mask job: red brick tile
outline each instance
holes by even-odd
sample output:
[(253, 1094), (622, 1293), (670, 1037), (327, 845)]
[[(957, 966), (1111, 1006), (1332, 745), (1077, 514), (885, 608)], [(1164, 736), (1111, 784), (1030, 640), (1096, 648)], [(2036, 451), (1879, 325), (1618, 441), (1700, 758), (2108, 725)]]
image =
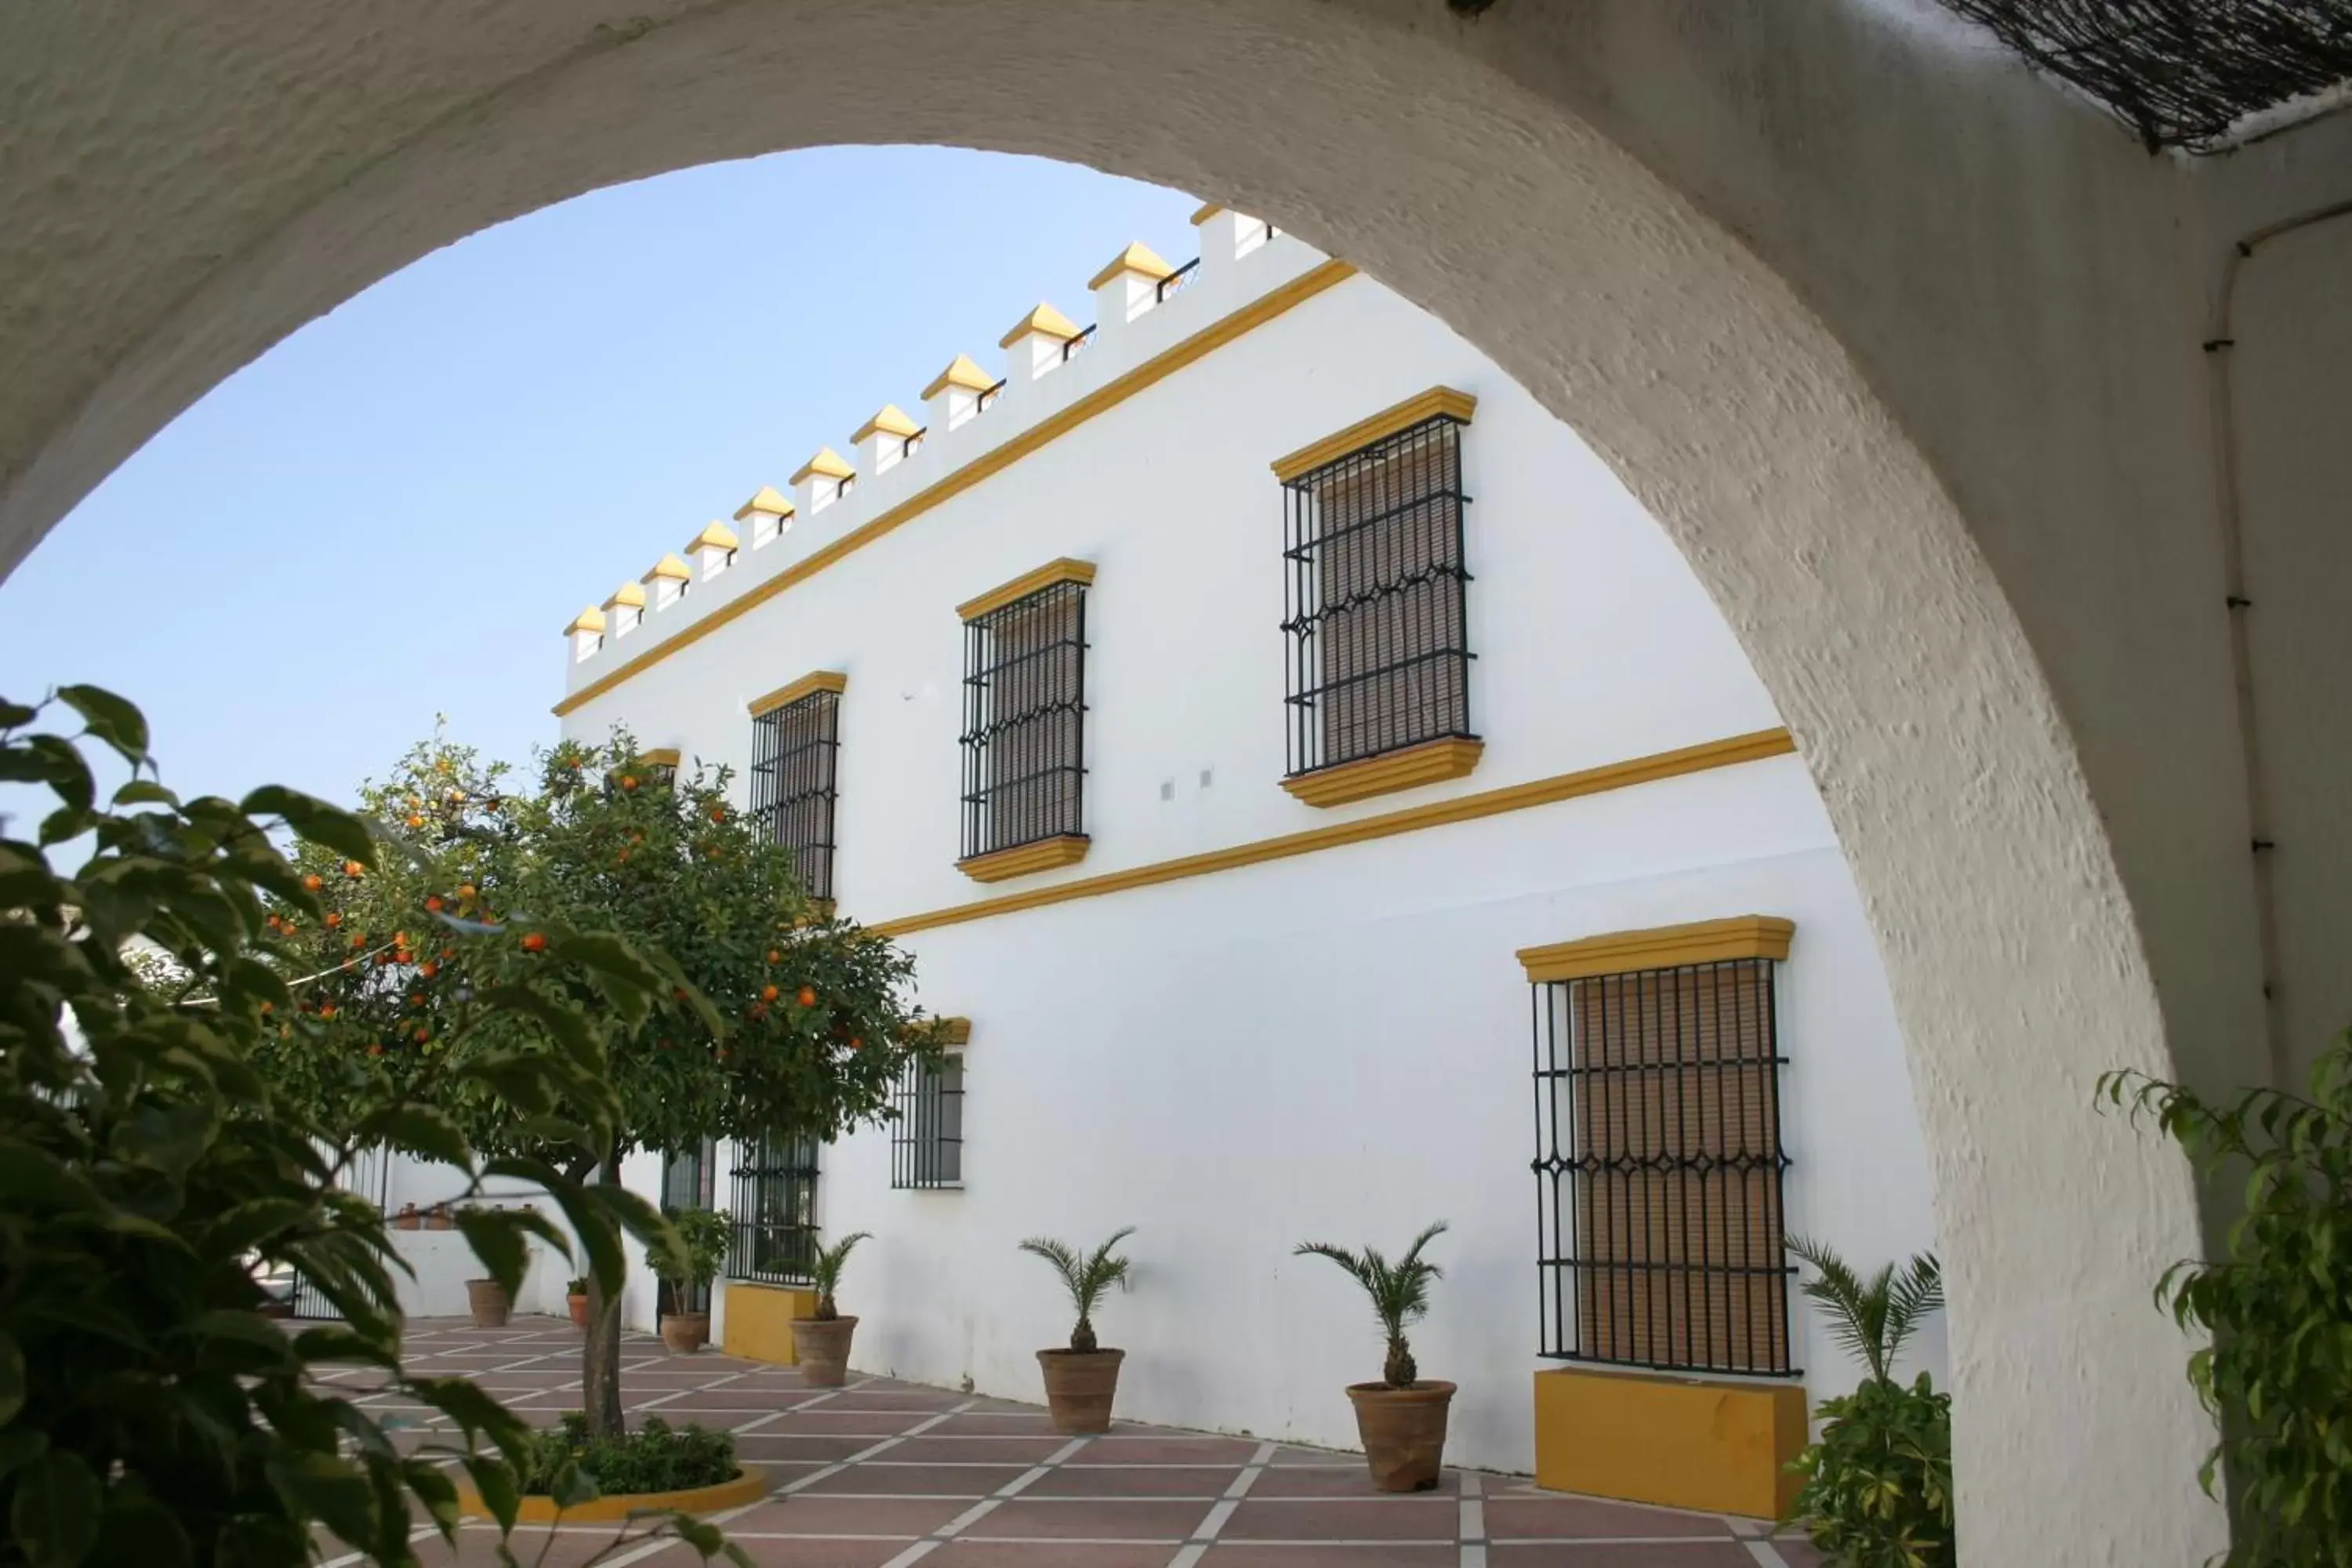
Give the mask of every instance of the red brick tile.
[(886, 1535), (908, 1538), (928, 1534), (972, 1506), (963, 1500), (906, 1499), (864, 1500), (820, 1497), (803, 1491), (788, 1497), (773, 1498), (731, 1521), (725, 1528), (747, 1531), (814, 1535)]
[(1365, 1543), (1265, 1545), (1220, 1541), (1202, 1559), (1202, 1568), (1455, 1568), (1459, 1549), (1450, 1542), (1442, 1544)]
[(1137, 1464), (1167, 1463), (1245, 1463), (1254, 1457), (1260, 1444), (1244, 1438), (1170, 1433), (1123, 1435), (1116, 1433), (1092, 1439), (1082, 1457), (1091, 1462)]
[(961, 1537), (977, 1540), (1006, 1538), (1077, 1538), (1122, 1541), (1166, 1541), (1171, 1547), (1186, 1539), (1205, 1517), (1208, 1505), (1186, 1501), (1127, 1501), (1095, 1499), (1052, 1500), (1013, 1498), (967, 1527)]
[[(1268, 1467), (1260, 1476), (1248, 1495), (1253, 1498), (1362, 1498), (1385, 1496), (1377, 1490), (1366, 1467), (1360, 1464), (1341, 1468)], [(1458, 1491), (1459, 1473), (1449, 1470), (1442, 1473), (1437, 1489), (1418, 1496), (1453, 1498)]]
[(1727, 1540), (1700, 1542), (1659, 1542), (1526, 1545), (1489, 1545), (1488, 1568), (1757, 1568), (1756, 1560), (1742, 1543)]
[(1054, 1429), (1047, 1420), (1030, 1415), (970, 1412), (952, 1416), (930, 1430), (947, 1436), (1026, 1436), (1052, 1434)]
[(1136, 1496), (1194, 1498), (1205, 1502), (1220, 1498), (1240, 1471), (1238, 1466), (1206, 1468), (1122, 1466), (1077, 1466), (1066, 1464), (1053, 1469), (1024, 1491), (1024, 1496), (1100, 1497)]
[(929, 1568), (1163, 1568), (1171, 1557), (1172, 1547), (1163, 1544), (1139, 1545), (1104, 1544), (1100, 1542), (1057, 1544), (1031, 1542), (1004, 1542), (961, 1539), (946, 1543), (922, 1561)]
[(1245, 1499), (1221, 1533), (1223, 1540), (1372, 1540), (1455, 1539), (1460, 1510), (1454, 1499), (1426, 1496), (1376, 1495), (1362, 1499), (1285, 1501)]
[(939, 1461), (1036, 1464), (1064, 1448), (1069, 1439), (1058, 1435), (1030, 1437), (949, 1437), (928, 1433), (908, 1437), (877, 1457), (903, 1461)]
[(1704, 1535), (1728, 1538), (1731, 1532), (1719, 1515), (1694, 1514), (1577, 1497), (1515, 1493), (1489, 1494), (1485, 1510), (1487, 1534), (1492, 1541), (1517, 1538), (1603, 1538)]
[(886, 1466), (865, 1463), (852, 1466), (811, 1485), (800, 1495), (866, 1494), (916, 1494), (978, 1500), (990, 1495), (1026, 1472), (1028, 1467), (1015, 1465), (982, 1467), (916, 1465)]
[(839, 1461), (873, 1445), (874, 1439), (849, 1436), (779, 1434), (764, 1429), (759, 1432), (739, 1435), (736, 1438), (737, 1453), (748, 1462), (765, 1463), (782, 1461)]

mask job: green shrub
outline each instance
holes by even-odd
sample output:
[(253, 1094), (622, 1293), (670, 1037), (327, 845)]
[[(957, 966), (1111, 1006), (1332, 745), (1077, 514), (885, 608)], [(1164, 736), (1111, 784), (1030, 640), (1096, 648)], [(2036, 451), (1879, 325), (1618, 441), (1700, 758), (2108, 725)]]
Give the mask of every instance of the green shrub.
[(2243, 1211), (2227, 1234), (2221, 1260), (2176, 1264), (2157, 1286), (2157, 1298), (2183, 1328), (2210, 1333), (2211, 1342), (2189, 1358), (2188, 1377), (2220, 1424), (2221, 1438), (2200, 1474), (2209, 1495), (2226, 1474), (2233, 1505), (2233, 1546), (2224, 1561), (2232, 1568), (2344, 1568), (2352, 1563), (2352, 1035), (2347, 1035), (2315, 1064), (2305, 1097), (2262, 1088), (2216, 1104), (2182, 1087), (2134, 1073), (2109, 1074), (2099, 1085), (2106, 1102), (2154, 1117), (2159, 1129), (2180, 1144), (2204, 1176), (2242, 1194)]
[(569, 1412), (555, 1428), (538, 1434), (522, 1489), (526, 1494), (564, 1495), (570, 1486), (570, 1501), (584, 1500), (566, 1468), (593, 1484), (595, 1497), (681, 1490), (718, 1484), (732, 1479), (740, 1470), (732, 1435), (691, 1424), (673, 1429), (658, 1415), (649, 1415), (640, 1431), (617, 1437), (591, 1436), (584, 1412)]
[(646, 1261), (658, 1275), (683, 1291), (688, 1286), (709, 1284), (724, 1265), (733, 1237), (733, 1222), (728, 1211), (691, 1209), (665, 1211), (683, 1245), (685, 1272), (680, 1272), (679, 1259), (649, 1248)]

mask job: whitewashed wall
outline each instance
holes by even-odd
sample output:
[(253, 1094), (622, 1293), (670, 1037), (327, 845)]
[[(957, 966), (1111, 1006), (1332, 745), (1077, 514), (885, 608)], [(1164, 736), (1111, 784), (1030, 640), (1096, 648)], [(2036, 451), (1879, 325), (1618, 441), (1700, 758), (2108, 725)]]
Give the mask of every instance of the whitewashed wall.
[[(971, 1017), (963, 1192), (891, 1192), (887, 1132), (860, 1132), (828, 1152), (822, 1200), (827, 1231), (875, 1230), (845, 1292), (862, 1326), (859, 1363), (899, 1375), (1034, 1398), (1034, 1352), (1067, 1331), (1051, 1276), (1014, 1243), (1040, 1231), (1082, 1243), (1134, 1222), (1139, 1289), (1105, 1312), (1105, 1340), (1130, 1350), (1121, 1409), (1134, 1416), (1352, 1447), (1344, 1383), (1377, 1374), (1381, 1345), (1361, 1298), (1329, 1264), (1286, 1256), (1301, 1238), (1395, 1247), (1432, 1218), (1455, 1226), (1433, 1252), (1450, 1273), (1417, 1343), (1425, 1374), (1460, 1381), (1454, 1454), (1464, 1462), (1526, 1469), (1538, 1330), (1529, 998), (1514, 950), (1612, 931), (1758, 911), (1794, 918), (1799, 936), (1781, 981), (1791, 1223), (1868, 1264), (1932, 1244), (1927, 1177), (1891, 1005), (1853, 888), (1802, 765), (1788, 757), (1220, 875), (915, 934), (923, 1004)], [(1775, 710), (1682, 559), (1591, 453), (1461, 339), (1366, 279), (1353, 279), (1291, 310), (569, 714), (565, 733), (593, 739), (616, 722), (710, 763), (749, 763), (747, 700), (816, 668), (844, 670), (835, 887), (845, 913), (878, 921), (982, 897), (956, 869), (961, 637), (954, 605), (1059, 555), (1097, 563), (1089, 599), (1087, 860), (1013, 886), (1072, 879), (1773, 726)], [(1471, 778), (1321, 813), (1283, 794), (1282, 501), (1269, 460), (1439, 383), (1479, 397), (1465, 442), (1474, 722), (1488, 750)], [(757, 581), (1318, 258), (1284, 237), (1132, 326), (1128, 345), (1093, 351), (868, 485), (571, 671), (573, 690)], [(1809, 1333), (1801, 1349), (1816, 1395), (1851, 1384), (1831, 1345)]]

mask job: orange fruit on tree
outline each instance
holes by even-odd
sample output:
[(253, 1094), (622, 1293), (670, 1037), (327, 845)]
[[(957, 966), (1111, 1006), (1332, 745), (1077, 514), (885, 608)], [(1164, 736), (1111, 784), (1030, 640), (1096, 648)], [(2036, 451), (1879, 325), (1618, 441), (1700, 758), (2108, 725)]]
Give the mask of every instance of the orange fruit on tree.
[(761, 997), (763, 1001), (772, 1002), (777, 1000), (781, 994), (779, 987), (773, 984), (769, 984), (762, 989)]
[(337, 1008), (331, 1004), (321, 1004), (318, 1010), (318, 1016), (322, 1021), (331, 1020), (336, 1016)]
[(419, 1026), (414, 1033), (414, 1039), (420, 1044), (427, 1041), (431, 1038), (429, 1027)]
[(405, 819), (406, 826), (412, 829), (418, 829), (424, 826), (425, 820), (421, 815), (412, 813)]
[(323, 888), (323, 878), (316, 873), (307, 874), (303, 879), (303, 885), (308, 890), (316, 891)]
[(714, 807), (710, 813), (710, 820), (715, 824), (723, 824), (726, 818), (726, 814), (723, 807)]
[(766, 962), (771, 964), (780, 963), (782, 955), (780, 950), (771, 948), (766, 954)]
[(419, 973), (422, 978), (430, 979), (437, 973), (437, 964), (431, 961), (427, 961), (419, 966)]
[(372, 1043), (368, 1047), (368, 1054), (372, 1057), (380, 1057), (383, 1054), (384, 1047), (380, 1043)]
[(638, 782), (634, 774), (624, 774), (620, 781), (621, 787), (625, 791), (635, 791), (638, 786)]
[(521, 940), (521, 945), (524, 951), (534, 953), (543, 952), (548, 944), (548, 939), (543, 933), (533, 931), (525, 934)]
[(347, 860), (342, 866), (343, 873), (349, 878), (357, 879), (363, 875), (364, 868), (361, 863), (355, 860)]
[(804, 1008), (814, 1006), (817, 1000), (817, 994), (813, 986), (803, 985), (799, 990), (796, 998), (798, 1005)]
[(441, 898), (437, 894), (428, 896), (425, 900), (425, 907), (428, 912), (438, 912), (444, 908), (444, 903)]
[(477, 895), (477, 890), (473, 884), (466, 883), (460, 885), (457, 890), (460, 900), (472, 900)]
[(338, 927), (341, 924), (344, 916), (339, 911), (330, 910), (324, 918), (324, 922), (331, 929)]

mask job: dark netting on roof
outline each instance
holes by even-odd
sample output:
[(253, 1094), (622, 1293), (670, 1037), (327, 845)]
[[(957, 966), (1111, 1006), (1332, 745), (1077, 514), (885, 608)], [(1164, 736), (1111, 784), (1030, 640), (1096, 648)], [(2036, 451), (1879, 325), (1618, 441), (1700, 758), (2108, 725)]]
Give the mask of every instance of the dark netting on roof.
[(1989, 28), (2018, 54), (2090, 95), (2131, 126), (2150, 151), (2169, 147), (2208, 153), (2224, 146), (2247, 116), (2352, 80), (2352, 0), (1941, 0), (1948, 8)]

